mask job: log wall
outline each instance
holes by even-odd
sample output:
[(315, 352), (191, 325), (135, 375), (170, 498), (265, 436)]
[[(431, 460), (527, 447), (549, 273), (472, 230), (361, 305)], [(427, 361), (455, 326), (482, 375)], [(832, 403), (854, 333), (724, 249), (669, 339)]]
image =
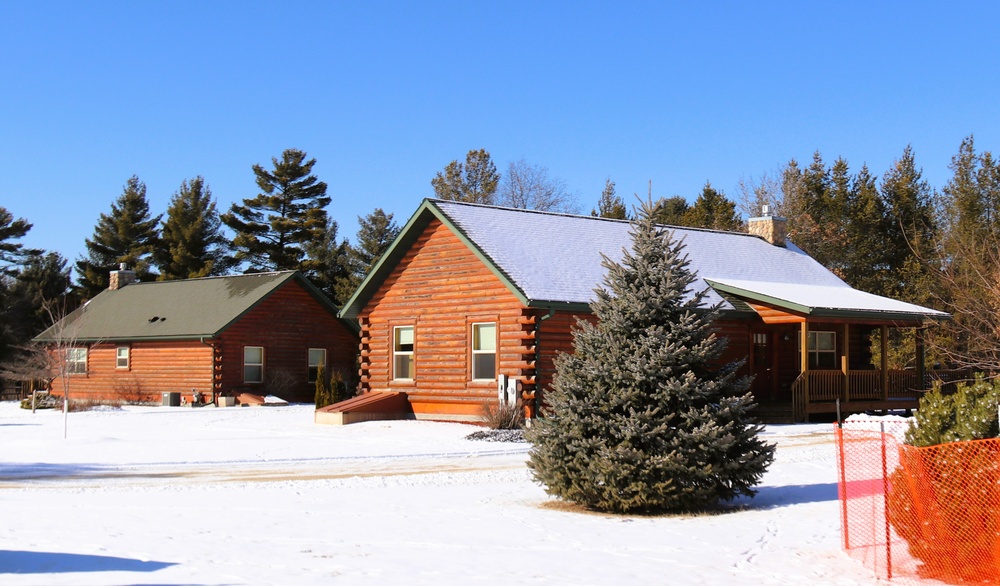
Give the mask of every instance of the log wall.
[[(472, 379), (471, 340), (473, 323), (492, 322), (497, 324), (497, 372), (519, 379), (525, 391), (533, 390), (535, 383), (535, 317), (461, 240), (437, 219), (429, 225), (359, 314), (361, 328), (360, 363), (361, 388), (367, 391), (405, 391), (417, 418), (477, 420), (484, 402), (497, 398), (496, 380), (482, 381)], [(414, 373), (411, 380), (393, 380), (393, 329), (398, 326), (412, 326), (414, 330)]]

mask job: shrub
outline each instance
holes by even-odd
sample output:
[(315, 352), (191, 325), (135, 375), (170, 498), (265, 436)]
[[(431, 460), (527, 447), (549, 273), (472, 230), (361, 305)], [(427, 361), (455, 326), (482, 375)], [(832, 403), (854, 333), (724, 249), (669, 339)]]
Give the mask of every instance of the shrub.
[(887, 498), (887, 512), (894, 529), (907, 543), (911, 555), (923, 562), (926, 575), (948, 581), (974, 581), (992, 577), (1000, 560), (1000, 538), (992, 528), (997, 525), (993, 514), (1000, 504), (1000, 440), (995, 439), (998, 432), (997, 406), (1000, 401), (1000, 383), (977, 376), (972, 384), (960, 384), (954, 394), (944, 394), (938, 386), (921, 399), (916, 417), (906, 434), (906, 445), (900, 447), (900, 466), (890, 476), (890, 488)]
[(131, 375), (116, 378), (113, 385), (113, 392), (118, 401), (125, 404), (147, 404), (155, 402), (155, 397), (144, 389), (140, 380)]
[(517, 430), (522, 428), (524, 424), (524, 408), (521, 401), (517, 401), (515, 405), (511, 405), (506, 402), (494, 401), (491, 400), (482, 406), (482, 417), (487, 426), (495, 430)]

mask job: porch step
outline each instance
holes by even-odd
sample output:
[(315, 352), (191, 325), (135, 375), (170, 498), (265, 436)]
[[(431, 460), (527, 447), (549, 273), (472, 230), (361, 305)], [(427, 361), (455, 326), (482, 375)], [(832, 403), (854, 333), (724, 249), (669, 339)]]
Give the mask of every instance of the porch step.
[(760, 423), (769, 424), (789, 424), (794, 423), (793, 411), (791, 402), (769, 401), (760, 401), (751, 413)]

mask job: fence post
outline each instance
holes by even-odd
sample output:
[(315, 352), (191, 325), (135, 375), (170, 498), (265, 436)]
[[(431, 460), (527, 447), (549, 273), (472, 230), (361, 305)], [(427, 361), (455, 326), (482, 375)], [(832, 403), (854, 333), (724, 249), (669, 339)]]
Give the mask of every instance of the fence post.
[(881, 450), (882, 464), (883, 486), (883, 511), (885, 519), (885, 531), (887, 562), (887, 579), (892, 580), (892, 556), (890, 535), (891, 531), (888, 509), (888, 485), (887, 462), (887, 455), (885, 426), (884, 422), (880, 423), (881, 435)]
[(841, 502), (842, 530), (845, 552), (850, 549), (849, 529), (847, 499), (847, 485), (844, 441), (842, 424), (838, 421), (838, 426), (835, 430), (840, 468), (840, 481), (838, 487), (838, 491)]

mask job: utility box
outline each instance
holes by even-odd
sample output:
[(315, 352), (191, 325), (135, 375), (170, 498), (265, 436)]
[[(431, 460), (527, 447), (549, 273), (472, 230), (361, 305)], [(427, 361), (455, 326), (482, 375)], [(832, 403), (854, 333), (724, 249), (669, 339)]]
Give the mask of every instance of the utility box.
[(162, 406), (178, 407), (180, 406), (181, 396), (180, 392), (163, 392), (162, 395)]
[(221, 396), (217, 398), (217, 405), (220, 407), (231, 407), (235, 406), (235, 397)]

